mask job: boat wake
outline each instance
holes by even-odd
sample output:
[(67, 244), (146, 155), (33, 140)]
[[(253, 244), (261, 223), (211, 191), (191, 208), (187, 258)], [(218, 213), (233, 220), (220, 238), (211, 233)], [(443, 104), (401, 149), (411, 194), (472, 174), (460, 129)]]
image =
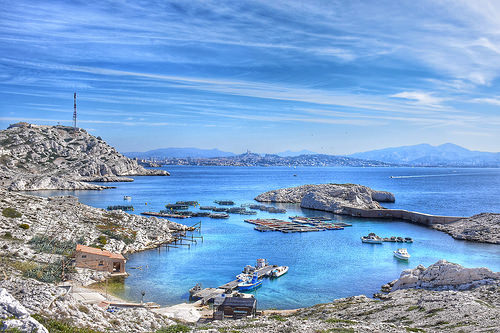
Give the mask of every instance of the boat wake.
[(474, 174), (456, 173), (447, 173), (445, 174), (441, 174), (421, 175), (417, 175), (397, 176), (390, 176), (390, 178), (398, 179), (409, 178), (418, 178), (437, 177), (456, 176), (467, 176), (476, 175), (478, 174)]

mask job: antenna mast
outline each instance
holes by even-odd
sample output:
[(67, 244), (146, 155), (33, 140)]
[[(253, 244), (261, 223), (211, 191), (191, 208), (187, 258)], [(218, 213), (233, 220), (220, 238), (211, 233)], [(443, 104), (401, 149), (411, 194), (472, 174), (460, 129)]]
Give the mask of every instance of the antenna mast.
[(74, 105), (73, 122), (73, 126), (75, 130), (76, 128), (77, 114), (76, 97), (76, 91), (74, 94)]

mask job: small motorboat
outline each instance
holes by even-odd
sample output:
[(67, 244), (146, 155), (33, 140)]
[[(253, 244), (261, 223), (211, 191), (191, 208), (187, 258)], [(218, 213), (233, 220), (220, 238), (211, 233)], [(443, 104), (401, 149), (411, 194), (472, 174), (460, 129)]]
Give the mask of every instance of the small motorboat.
[(129, 201), (133, 198), (131, 196), (127, 196), (127, 195), (123, 197), (123, 200), (125, 200)]
[(404, 242), (404, 239), (401, 237), (397, 237), (396, 240), (398, 242)]
[(274, 269), (270, 272), (270, 276), (273, 278), (277, 278), (287, 273), (289, 269), (289, 267), (287, 266), (280, 266)]
[(251, 279), (244, 282), (239, 283), (238, 286), (239, 291), (248, 291), (253, 290), (261, 286), (263, 281), (261, 278), (259, 281), (258, 274), (259, 273), (254, 273)]
[(202, 290), (202, 286), (201, 283), (197, 283), (196, 285), (189, 290), (189, 293), (191, 297), (198, 292)]
[(394, 256), (399, 259), (404, 260), (408, 260), (410, 258), (410, 254), (408, 253), (406, 248), (401, 248), (393, 252)]
[(378, 244), (382, 244), (383, 240), (382, 238), (378, 236), (374, 233), (371, 233), (367, 236), (360, 237), (363, 243)]
[(413, 243), (413, 239), (410, 237), (405, 237), (404, 240), (406, 243)]

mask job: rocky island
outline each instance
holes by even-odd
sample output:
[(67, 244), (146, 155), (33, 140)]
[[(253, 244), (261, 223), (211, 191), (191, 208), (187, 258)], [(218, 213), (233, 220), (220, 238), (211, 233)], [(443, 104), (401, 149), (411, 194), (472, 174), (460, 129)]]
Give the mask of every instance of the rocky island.
[(168, 171), (153, 169), (146, 169), (133, 160), (126, 157), (119, 153), (99, 137), (94, 137), (83, 129), (64, 126), (47, 126), (24, 123), (11, 124), (8, 129), (0, 131), (0, 187), (18, 191), (37, 190), (100, 190), (107, 187), (88, 183), (89, 182), (108, 182), (133, 181), (129, 176), (152, 175), (168, 176)]

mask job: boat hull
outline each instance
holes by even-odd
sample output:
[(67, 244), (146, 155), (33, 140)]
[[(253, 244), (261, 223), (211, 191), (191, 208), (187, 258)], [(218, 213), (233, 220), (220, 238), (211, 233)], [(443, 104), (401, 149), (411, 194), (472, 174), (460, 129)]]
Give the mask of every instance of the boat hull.
[(392, 253), (395, 255), (393, 256), (397, 258), (398, 259), (403, 260), (407, 260), (411, 257), (408, 255), (409, 256), (404, 256), (396, 252)]
[(241, 291), (250, 291), (255, 289), (261, 286), (263, 281), (261, 280), (260, 280), (255, 283), (251, 284), (242, 284), (238, 285), (238, 290)]
[(364, 243), (375, 244), (382, 244), (382, 240), (368, 239), (362, 239), (363, 244)]

